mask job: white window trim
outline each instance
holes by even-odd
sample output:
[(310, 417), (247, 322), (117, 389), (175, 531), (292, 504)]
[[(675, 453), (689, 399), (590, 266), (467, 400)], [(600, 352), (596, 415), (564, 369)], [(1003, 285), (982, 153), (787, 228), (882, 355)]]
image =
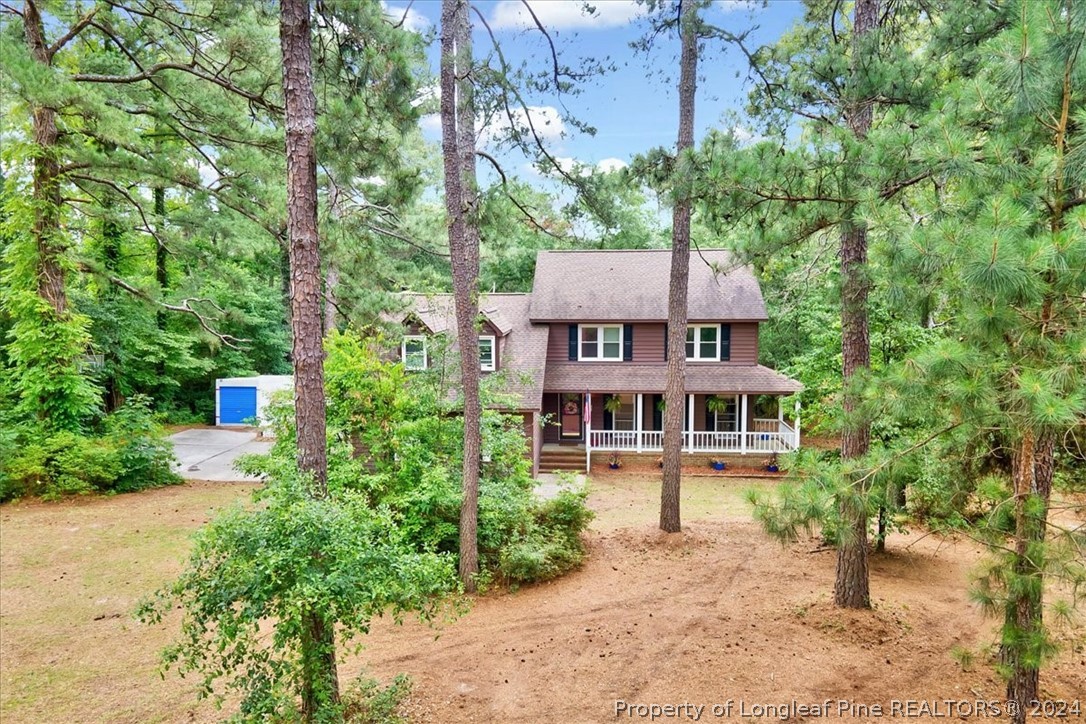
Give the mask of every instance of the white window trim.
[(489, 341), (491, 348), (490, 362), (489, 366), (483, 364), (481, 357), (480, 359), (480, 371), (496, 371), (497, 351), (497, 345), (496, 336), (490, 335), (479, 335), (480, 350), (483, 342), (485, 341)]
[[(720, 362), (720, 337), (721, 333), (719, 324), (690, 324), (688, 327), (688, 335), (690, 330), (695, 330), (694, 341), (694, 357), (687, 356), (687, 361), (696, 362)], [(704, 357), (700, 356), (701, 346), (700, 329), (716, 329), (715, 357)], [(684, 341), (684, 352), (686, 343)]]
[[(578, 344), (577, 348), (578, 356), (578, 361), (599, 362), (619, 362), (623, 361), (624, 339), (624, 329), (623, 325), (605, 324), (578, 324)], [(618, 329), (619, 333), (619, 338), (618, 343), (619, 351), (617, 357), (604, 357), (600, 356), (592, 357), (587, 357), (583, 356), (583, 330), (587, 328), (593, 328), (598, 330), (597, 335), (597, 354), (603, 353), (603, 330), (610, 328)]]
[[(421, 371), (428, 368), (428, 349), (427, 340), (424, 335), (405, 335), (401, 345), (401, 357), (405, 370), (410, 371)], [(416, 340), (422, 342), (423, 362), (421, 367), (411, 366), (408, 361), (407, 348), (407, 342)]]

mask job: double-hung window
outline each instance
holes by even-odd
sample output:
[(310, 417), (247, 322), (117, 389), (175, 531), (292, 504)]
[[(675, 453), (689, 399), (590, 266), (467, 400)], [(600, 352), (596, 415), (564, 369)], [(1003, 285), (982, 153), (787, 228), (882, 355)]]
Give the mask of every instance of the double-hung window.
[(621, 325), (579, 325), (579, 346), (580, 352), (579, 359), (587, 361), (622, 361), (623, 357), (622, 353), (623, 329)]
[(479, 336), (479, 343), (480, 367), (481, 371), (494, 371), (496, 368), (496, 338), (493, 336)]
[(404, 337), (401, 350), (403, 363), (406, 370), (425, 370), (427, 367), (427, 359), (426, 340), (424, 336), (418, 335), (409, 335)]
[(686, 350), (687, 361), (720, 361), (720, 342), (719, 337), (720, 329), (719, 325), (689, 325), (687, 329)]

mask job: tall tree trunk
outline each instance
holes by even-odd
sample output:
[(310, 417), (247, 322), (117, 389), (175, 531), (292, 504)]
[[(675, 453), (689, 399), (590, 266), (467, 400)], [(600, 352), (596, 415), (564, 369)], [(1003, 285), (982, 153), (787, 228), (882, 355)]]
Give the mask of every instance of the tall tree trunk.
[[(868, 452), (871, 428), (867, 422), (855, 419), (859, 403), (854, 386), (854, 377), (870, 367), (870, 347), (868, 325), (867, 235), (864, 223), (854, 220), (843, 225), (840, 254), (842, 299), (841, 316), (845, 428), (842, 440), (842, 460), (861, 458)], [(870, 608), (866, 498), (860, 483), (852, 481), (852, 490), (840, 501), (840, 513), (843, 524), (838, 549), (834, 601), (837, 606), (849, 608)], [(879, 0), (856, 0), (852, 46), (852, 73), (854, 78), (860, 73), (869, 40), (866, 36), (877, 29), (879, 14)], [(869, 98), (852, 98), (846, 113), (846, 120), (852, 132), (861, 143), (865, 140), (872, 124), (874, 102)]]
[[(664, 412), (663, 479), (661, 489), (660, 528), (668, 533), (681, 531), (680, 503), (682, 435), (685, 406), (685, 380), (691, 214), (691, 204), (688, 179), (678, 178), (676, 182), (673, 216), (673, 234), (668, 303), (668, 357)], [(681, 45), (679, 95), (680, 118), (676, 152), (678, 157), (694, 146), (694, 117), (697, 76), (697, 25), (696, 2), (682, 2), (680, 24)], [(680, 174), (683, 166), (681, 159), (677, 164)]]
[(481, 441), (481, 405), (479, 396), (480, 374), (477, 322), (478, 314), (479, 240), (477, 222), (477, 201), (475, 163), (475, 110), (471, 76), (472, 50), (468, 0), (443, 0), (441, 42), (441, 108), (443, 153), (451, 262), (464, 403), (464, 438), (459, 573), (466, 591), (475, 591), (475, 577), (478, 572), (477, 528)]
[[(299, 469), (310, 476), (311, 496), (317, 499), (327, 498), (326, 419), (323, 372), (323, 330), (321, 310), (321, 268), (318, 238), (315, 142), (316, 124), (316, 103), (313, 89), (309, 0), (280, 0), (280, 38), (282, 50), (285, 109), (291, 318), (293, 345), (295, 419)], [(315, 721), (320, 710), (338, 704), (339, 694), (333, 623), (325, 611), (312, 611), (304, 614), (302, 716), (307, 721)], [(321, 551), (313, 551), (312, 555), (319, 559)]]
[(337, 327), (336, 323), (337, 317), (336, 296), (336, 292), (339, 282), (339, 271), (335, 266), (330, 264), (325, 277), (324, 332), (326, 336), (332, 333)]
[[(119, 311), (116, 307), (116, 290), (113, 284), (107, 284), (103, 290), (102, 295), (113, 310), (105, 324), (107, 342), (104, 346), (103, 352), (105, 373), (104, 400), (106, 412), (113, 412), (123, 404), (123, 395), (120, 388), (118, 377), (121, 362), (118, 354), (120, 342), (116, 315)], [(123, 230), (116, 217), (115, 201), (112, 190), (106, 190), (103, 195), (102, 244), (102, 260), (105, 271), (112, 276), (120, 276), (120, 264)], [(109, 153), (114, 149), (106, 147), (105, 152)]]
[(1054, 467), (1054, 440), (1052, 435), (1027, 432), (1014, 451), (1012, 460), (1016, 527), (1014, 539), (1013, 577), (1016, 581), (1009, 587), (1000, 651), (1002, 662), (1010, 672), (1007, 687), (1007, 700), (1017, 702), (1016, 710), (1011, 712), (1011, 720), (1016, 724), (1024, 724), (1031, 701), (1039, 700), (1039, 653), (1036, 642), (1043, 639), (1043, 554), (1040, 550), (1045, 538)]
[[(62, 202), (56, 146), (59, 138), (56, 110), (43, 106), (34, 106), (33, 111), (33, 137), (36, 148), (33, 166), (33, 196), (34, 219), (32, 231), (37, 249), (37, 291), (39, 296), (51, 306), (58, 318), (67, 316), (66, 277), (62, 259), (65, 249), (60, 233), (60, 208)], [(23, 12), (26, 42), (32, 57), (44, 66), (51, 66), (52, 59), (44, 33), (44, 24), (36, 3), (31, 0), (25, 3)]]
[[(153, 190), (153, 206), (156, 228), (155, 253), (155, 276), (160, 296), (164, 299), (169, 287), (169, 278), (167, 265), (168, 257), (168, 251), (162, 239), (164, 232), (166, 215), (165, 192), (165, 186), (156, 186)], [(166, 325), (164, 310), (158, 310), (156, 318), (158, 330), (164, 330)]]

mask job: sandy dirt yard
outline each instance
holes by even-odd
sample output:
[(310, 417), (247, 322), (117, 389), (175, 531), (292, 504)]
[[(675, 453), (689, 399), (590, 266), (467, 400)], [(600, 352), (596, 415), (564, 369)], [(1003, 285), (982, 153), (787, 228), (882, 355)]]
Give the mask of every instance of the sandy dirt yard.
[[(835, 555), (812, 539), (785, 547), (766, 538), (751, 520), (741, 491), (755, 481), (698, 479), (684, 483), (684, 533), (668, 537), (655, 531), (659, 481), (617, 474), (597, 476), (590, 502), (598, 514), (589, 538), (590, 556), (584, 568), (555, 582), (480, 597), (466, 615), (437, 629), (414, 623), (377, 622), (362, 652), (340, 668), (345, 680), (365, 668), (382, 680), (407, 672), (415, 686), (406, 708), (417, 722), (568, 722), (647, 721), (634, 706), (675, 706), (662, 721), (778, 721), (790, 706), (832, 705), (791, 720), (844, 719), (857, 722), (907, 718), (973, 719), (947, 702), (999, 702), (1003, 688), (982, 654), (964, 668), (954, 649), (975, 649), (992, 640), (994, 628), (967, 599), (967, 573), (982, 557), (973, 542), (916, 535), (892, 537), (888, 553), (872, 557), (873, 612), (841, 612), (829, 606)], [(218, 508), (245, 497), (252, 485), (189, 483), (183, 486), (105, 499), (7, 505), (0, 509), (0, 718), (5, 722), (89, 722), (208, 721), (223, 715), (195, 698), (190, 682), (156, 672), (158, 652), (176, 632), (176, 618), (161, 628), (141, 627), (130, 615), (138, 600), (177, 572), (190, 533)], [(1079, 639), (1041, 675), (1044, 695), (1054, 700), (1086, 700), (1086, 652), (1081, 631), (1071, 631)]]

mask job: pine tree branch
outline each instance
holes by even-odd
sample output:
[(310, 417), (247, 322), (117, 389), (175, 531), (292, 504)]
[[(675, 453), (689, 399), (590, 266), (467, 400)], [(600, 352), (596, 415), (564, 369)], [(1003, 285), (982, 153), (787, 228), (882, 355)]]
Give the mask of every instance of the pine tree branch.
[(211, 73), (193, 63), (159, 62), (138, 73), (127, 75), (90, 74), (86, 73), (74, 74), (71, 79), (77, 82), (93, 83), (126, 84), (136, 83), (151, 79), (158, 74), (167, 70), (177, 70), (214, 84), (259, 106), (274, 114), (281, 114), (283, 109), (267, 100), (262, 94), (258, 94), (245, 90), (217, 73)]
[(63, 35), (50, 45), (46, 51), (47, 57), (51, 61), (54, 55), (79, 34), (91, 23), (100, 8), (97, 6), (85, 14)]
[(567, 241), (564, 237), (553, 232), (536, 219), (529, 209), (518, 200), (508, 189), (508, 182), (506, 174), (496, 159), (491, 155), (484, 151), (476, 149), (476, 155), (488, 161), (497, 172), (501, 179), (504, 194), (535, 228), (539, 231), (559, 241)]
[(117, 276), (104, 272), (85, 262), (81, 262), (77, 265), (82, 271), (102, 277), (115, 286), (142, 300), (167, 310), (192, 316), (203, 330), (220, 340), (222, 344), (233, 349), (244, 349), (244, 344), (252, 341), (250, 339), (240, 338), (219, 331), (212, 327), (206, 316), (191, 305), (198, 303), (209, 305), (221, 314), (227, 313), (211, 299), (194, 297), (181, 300), (178, 304), (167, 303), (156, 298), (149, 292), (138, 287)]

